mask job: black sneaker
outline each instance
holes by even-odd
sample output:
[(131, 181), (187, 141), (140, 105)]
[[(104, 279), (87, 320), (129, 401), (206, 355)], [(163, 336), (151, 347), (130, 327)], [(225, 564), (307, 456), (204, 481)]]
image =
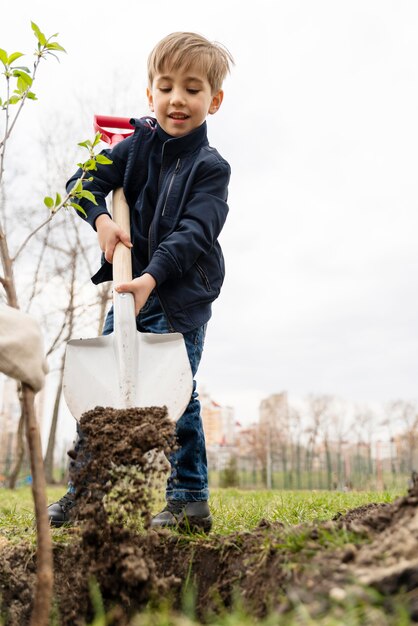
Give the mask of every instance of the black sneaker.
[(59, 527), (65, 524), (70, 524), (72, 520), (70, 514), (71, 509), (76, 505), (75, 494), (68, 491), (59, 501), (48, 506), (48, 513), (49, 519), (51, 526)]
[(212, 519), (207, 501), (198, 501), (194, 502), (182, 501), (169, 501), (164, 510), (152, 518), (150, 524), (151, 528), (175, 528), (188, 531), (202, 531), (207, 533), (211, 530), (212, 524)]

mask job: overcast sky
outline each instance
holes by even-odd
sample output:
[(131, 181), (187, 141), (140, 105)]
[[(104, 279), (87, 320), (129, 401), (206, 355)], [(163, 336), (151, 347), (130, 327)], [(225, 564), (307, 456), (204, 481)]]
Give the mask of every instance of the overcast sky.
[(71, 2), (20, 0), (13, 11), (1, 16), (0, 47), (11, 50), (31, 50), (35, 41), (30, 28), (31, 19), (48, 35), (59, 31), (58, 40), (68, 51), (59, 64), (51, 60), (42, 69), (36, 91), (41, 101), (35, 105), (39, 118), (76, 108), (76, 97), (92, 103), (79, 127), (88, 128), (94, 113), (114, 113), (119, 74), (126, 91), (126, 76), (131, 82), (121, 115), (145, 115), (146, 57), (157, 41), (174, 30), (193, 30), (228, 46), (237, 64), (225, 84), (225, 100), (219, 112), (208, 120), (210, 141), (231, 164), (230, 213), (220, 240), (226, 256), (227, 276), (221, 298), (216, 302), (198, 379), (218, 402), (235, 406), (237, 418), (246, 423), (256, 418), (260, 400), (268, 394), (285, 390), (297, 398), (310, 393), (336, 394), (354, 402), (384, 402), (397, 398), (417, 398), (418, 308), (417, 190), (418, 170), (418, 4), (414, 1), (330, 0), (270, 1), (216, 0), (183, 4), (165, 1)]

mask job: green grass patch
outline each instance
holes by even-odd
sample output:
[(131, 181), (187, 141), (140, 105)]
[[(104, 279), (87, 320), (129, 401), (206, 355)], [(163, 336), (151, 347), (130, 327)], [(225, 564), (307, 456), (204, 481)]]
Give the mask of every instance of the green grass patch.
[[(257, 527), (262, 519), (272, 522), (279, 521), (288, 526), (331, 519), (338, 513), (345, 514), (348, 510), (373, 502), (389, 502), (401, 494), (394, 492), (351, 492), (317, 491), (254, 491), (219, 488), (212, 490), (210, 502), (214, 522), (213, 533), (223, 535), (237, 532), (250, 531)], [(30, 487), (22, 487), (15, 490), (0, 488), (0, 535), (6, 536), (9, 540), (34, 537), (34, 520), (32, 494)], [(65, 493), (65, 487), (48, 487), (47, 494), (48, 502), (53, 503)], [(53, 534), (57, 541), (66, 531), (58, 528)], [(156, 503), (155, 513), (164, 505), (162, 496)]]
[(232, 532), (253, 530), (263, 519), (272, 522), (279, 521), (289, 526), (316, 521), (324, 521), (332, 518), (338, 513), (344, 514), (351, 509), (370, 503), (390, 502), (401, 494), (394, 492), (351, 492), (315, 491), (252, 491), (233, 489), (217, 489), (212, 491), (210, 503), (214, 521), (213, 532), (220, 534), (228, 534)]
[[(0, 488), (0, 538), (3, 537), (13, 543), (17, 543), (22, 540), (26, 540), (32, 543), (36, 542), (36, 533), (32, 492), (30, 487), (21, 487), (14, 490), (4, 488)], [(47, 489), (48, 503), (52, 503), (61, 497), (66, 489), (62, 487), (52, 487)], [(60, 541), (64, 532), (57, 528), (53, 533), (54, 540)]]

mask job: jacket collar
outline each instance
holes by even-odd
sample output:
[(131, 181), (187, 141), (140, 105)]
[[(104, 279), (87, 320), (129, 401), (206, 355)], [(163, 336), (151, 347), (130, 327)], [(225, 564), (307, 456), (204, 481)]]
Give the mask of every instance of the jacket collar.
[(156, 126), (158, 135), (164, 146), (164, 154), (179, 154), (187, 152), (192, 152), (203, 145), (208, 145), (207, 132), (207, 126), (206, 121), (203, 124), (191, 132), (181, 137), (172, 137), (164, 131), (158, 123)]

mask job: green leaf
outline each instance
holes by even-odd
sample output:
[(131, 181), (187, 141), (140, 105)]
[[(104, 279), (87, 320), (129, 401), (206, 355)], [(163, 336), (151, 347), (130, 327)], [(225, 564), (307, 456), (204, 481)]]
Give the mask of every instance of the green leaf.
[(48, 207), (46, 208), (52, 209), (54, 205), (54, 202), (52, 198), (47, 196), (47, 197), (44, 198), (44, 204)]
[(8, 64), (10, 65), (17, 59), (25, 55), (22, 54), (24, 53), (16, 52), (14, 53), (12, 53), (8, 58)]
[(84, 209), (78, 204), (74, 202), (71, 202), (70, 205), (75, 209), (86, 217), (87, 217), (87, 215)]
[(26, 84), (29, 88), (32, 84), (33, 80), (31, 76), (23, 71), (18, 69), (14, 69), (13, 72), (13, 76), (21, 78)]
[(27, 84), (25, 83), (21, 77), (19, 77), (17, 81), (17, 91), (21, 94), (23, 94), (28, 88)]
[(79, 178), (74, 185), (70, 192), (73, 196), (74, 195), (79, 192), (82, 191), (82, 180), (83, 179)]
[(7, 104), (11, 104), (12, 105), (16, 104), (21, 100), (21, 96), (20, 95), (18, 96), (11, 96), (7, 102)]
[(53, 43), (47, 43), (45, 47), (46, 47), (47, 50), (55, 50), (59, 51), (66, 52), (66, 51), (61, 45), (56, 42), (51, 42)]
[(41, 32), (38, 26), (33, 22), (31, 22), (32, 30), (34, 31), (36, 38), (37, 36), (38, 41), (41, 46), (45, 46), (47, 42), (45, 35)]
[(83, 190), (77, 193), (77, 197), (82, 198), (84, 198), (90, 201), (94, 204), (97, 205), (97, 202), (93, 193), (87, 190)]
[(62, 201), (61, 196), (59, 193), (56, 193), (55, 203), (54, 206), (56, 207), (61, 204)]
[(21, 70), (29, 74), (30, 74), (30, 69), (28, 67), (24, 66), (16, 66), (12, 69), (17, 70)]
[(92, 145), (93, 147), (97, 146), (100, 142), (102, 138), (102, 134), (99, 132), (97, 132), (95, 136), (95, 138)]
[(37, 96), (32, 92), (28, 92), (26, 97), (29, 99), (33, 100), (37, 100)]
[(88, 159), (83, 165), (82, 163), (82, 169), (85, 171), (89, 171), (98, 169), (97, 168), (96, 161), (93, 159)]
[(113, 162), (113, 161), (104, 155), (100, 154), (95, 157), (97, 162), (98, 163), (104, 165), (112, 164)]
[(79, 146), (87, 148), (91, 147), (91, 142), (90, 140), (86, 140), (82, 142), (79, 142), (78, 144)]
[(2, 49), (0, 49), (0, 60), (6, 68), (8, 60), (8, 55), (6, 51)]

